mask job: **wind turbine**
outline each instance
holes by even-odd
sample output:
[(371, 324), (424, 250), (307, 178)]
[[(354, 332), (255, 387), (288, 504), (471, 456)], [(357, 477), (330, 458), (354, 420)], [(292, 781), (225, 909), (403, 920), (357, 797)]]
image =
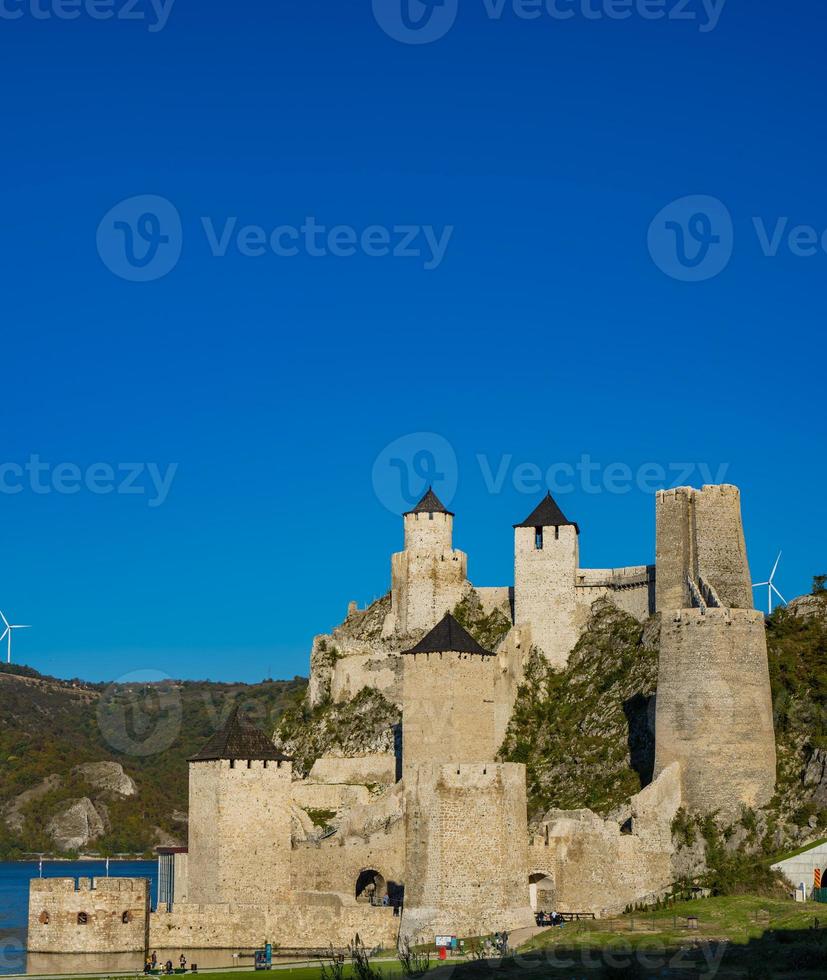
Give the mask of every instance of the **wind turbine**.
[(780, 561), (782, 552), (780, 551), (767, 581), (753, 584), (753, 588), (766, 586), (768, 590), (768, 614), (772, 614), (773, 604), (773, 591), (786, 606), (787, 601), (775, 586), (773, 580)]
[(0, 617), (6, 628), (0, 637), (0, 643), (7, 638), (7, 663), (11, 664), (11, 653), (12, 631), (16, 629), (31, 628), (31, 625), (17, 624), (10, 624), (6, 618), (2, 611), (0, 611)]

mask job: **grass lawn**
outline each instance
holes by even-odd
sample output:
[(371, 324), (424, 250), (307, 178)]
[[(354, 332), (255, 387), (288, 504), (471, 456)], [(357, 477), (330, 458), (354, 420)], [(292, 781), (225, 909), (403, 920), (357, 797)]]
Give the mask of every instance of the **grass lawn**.
[[(547, 958), (547, 966), (554, 967), (566, 955), (579, 966), (589, 967), (589, 956), (600, 949), (620, 965), (625, 960), (649, 965), (655, 975), (666, 969), (669, 976), (732, 977), (827, 977), (827, 905), (803, 903), (750, 896), (698, 899), (677, 904), (675, 909), (625, 915), (615, 919), (568, 925), (541, 933), (522, 948), (526, 953)], [(697, 917), (697, 929), (688, 929), (689, 917)]]

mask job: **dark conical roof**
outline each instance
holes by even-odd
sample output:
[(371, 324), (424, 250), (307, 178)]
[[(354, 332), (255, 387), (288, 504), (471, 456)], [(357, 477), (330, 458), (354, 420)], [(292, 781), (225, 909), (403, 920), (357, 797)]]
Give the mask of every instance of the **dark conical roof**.
[(239, 709), (234, 707), (223, 728), (210, 738), (200, 751), (187, 761), (191, 762), (240, 759), (245, 760), (291, 761), (289, 757), (280, 752), (269, 738), (259, 729), (243, 721), (239, 716)]
[(415, 513), (443, 513), (454, 516), (442, 503), (434, 492), (431, 486), (427, 491), (416, 506), (411, 510), (406, 512), (406, 514)]
[(549, 492), (547, 495), (523, 522), (513, 526), (516, 527), (548, 527), (573, 526), (579, 535), (579, 528), (577, 524), (567, 519), (560, 508)]
[(443, 619), (412, 648), (402, 653), (408, 654), (453, 652), (475, 654), (485, 656), (494, 656), (491, 652), (484, 649), (456, 620), (451, 614), (446, 614)]

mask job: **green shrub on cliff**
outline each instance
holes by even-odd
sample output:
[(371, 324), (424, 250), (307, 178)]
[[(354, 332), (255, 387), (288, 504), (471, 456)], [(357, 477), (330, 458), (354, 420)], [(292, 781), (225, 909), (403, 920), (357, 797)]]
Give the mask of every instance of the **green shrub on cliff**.
[(595, 603), (588, 623), (564, 670), (555, 670), (536, 652), (530, 657), (501, 752), (502, 759), (526, 764), (530, 815), (534, 819), (552, 807), (564, 809), (589, 808), (603, 814), (622, 804), (651, 779), (654, 756), (652, 701), (657, 679), (657, 651), (643, 642), (644, 628), (639, 622), (604, 599)]

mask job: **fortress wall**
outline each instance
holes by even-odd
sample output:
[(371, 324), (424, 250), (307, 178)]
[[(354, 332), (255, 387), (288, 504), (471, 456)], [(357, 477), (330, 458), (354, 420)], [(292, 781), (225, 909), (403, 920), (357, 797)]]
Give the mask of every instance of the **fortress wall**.
[(655, 566), (634, 566), (614, 569), (578, 569), (576, 573), (576, 622), (580, 633), (589, 618), (592, 605), (597, 599), (606, 598), (618, 607), (643, 622), (655, 611)]
[(529, 873), (545, 873), (553, 883), (553, 907), (565, 912), (591, 912), (599, 916), (621, 912), (628, 904), (655, 899), (669, 889), (674, 879), (671, 824), (682, 803), (680, 767), (675, 764), (662, 772), (657, 779), (630, 799), (633, 833), (622, 833), (617, 822), (603, 819), (589, 810), (553, 811), (543, 824), (544, 834), (532, 841), (528, 853)]
[(439, 552), (405, 551), (392, 555), (392, 610), (398, 630), (403, 633), (428, 629), (434, 626), (445, 613), (453, 610), (467, 589), (467, 556), (461, 551), (449, 550)]
[(358, 785), (294, 782), (292, 786), (292, 800), (300, 807), (306, 810), (330, 810), (337, 811), (345, 807), (368, 804), (370, 797), (370, 792), (367, 787)]
[(673, 879), (670, 845), (620, 833), (619, 829), (597, 818), (593, 824), (585, 820), (561, 820), (551, 827), (548, 842), (534, 842), (528, 851), (528, 871), (546, 873), (553, 882), (554, 908), (561, 912), (590, 912), (599, 917), (621, 913), (628, 904), (655, 898), (670, 889)]
[[(141, 878), (79, 878), (77, 884), (73, 878), (35, 879), (30, 880), (27, 949), (32, 952), (84, 953), (89, 952), (145, 952), (147, 948), (150, 909), (149, 880)], [(78, 923), (79, 913), (85, 913), (87, 920), (85, 924)]]
[(569, 525), (556, 528), (544, 528), (543, 549), (535, 548), (535, 532), (533, 528), (515, 527), (515, 562), (514, 621), (516, 625), (531, 625), (532, 640), (545, 655), (553, 666), (564, 667), (579, 635), (576, 618), (576, 602), (575, 577), (578, 561), (578, 536), (574, 526)]
[(188, 896), (191, 901), (197, 902), (214, 900), (219, 894), (220, 841), (216, 825), (216, 816), (219, 812), (219, 778), (221, 774), (220, 762), (193, 762), (189, 766), (188, 813)]
[(359, 757), (342, 758), (331, 756), (322, 756), (315, 761), (308, 777), (308, 783), (352, 784), (356, 786), (364, 786), (368, 784), (379, 784), (390, 785), (396, 781), (396, 764), (394, 755), (372, 754)]
[(687, 576), (695, 566), (694, 547), (694, 509), (692, 503), (695, 491), (689, 487), (658, 491), (656, 498), (656, 610), (678, 609), (690, 606)]
[(499, 748), (502, 744), (511, 718), (519, 687), (524, 680), (525, 664), (531, 648), (531, 632), (528, 626), (513, 627), (499, 647), (494, 668), (494, 744)]
[(400, 821), (391, 827), (389, 833), (376, 833), (367, 840), (350, 838), (343, 843), (336, 838), (317, 845), (304, 845), (294, 850), (292, 856), (291, 888), (297, 892), (327, 892), (338, 893), (350, 900), (355, 900), (357, 879), (362, 871), (373, 870), (379, 872), (386, 881), (402, 885), (405, 875), (405, 840), (404, 823)]
[(403, 658), (403, 764), (405, 772), (413, 765), (441, 763), (447, 760), (467, 763), (494, 759), (498, 746), (495, 740), (494, 681), (496, 657), (455, 653), (406, 654)]
[(236, 760), (234, 768), (228, 760), (190, 763), (190, 801), (188, 894), (192, 901), (272, 902), (287, 894), (290, 878), (291, 818), (290, 814), (292, 766), (288, 763)]
[(495, 610), (500, 610), (511, 619), (512, 597), (513, 589), (508, 586), (500, 586), (484, 587), (474, 586), (479, 597), (484, 615), (489, 615)]
[(776, 775), (776, 757), (765, 631), (762, 613), (752, 610), (713, 608), (704, 615), (700, 609), (683, 610), (663, 615), (656, 708), (656, 776), (674, 761), (682, 764), (684, 801), (690, 809), (708, 812), (719, 809), (734, 814), (742, 803), (752, 807), (766, 804), (773, 795)]
[(382, 692), (388, 700), (399, 703), (401, 695), (401, 664), (398, 656), (393, 654), (380, 656), (372, 652), (367, 654), (347, 655), (338, 658), (332, 668), (330, 688), (330, 695), (333, 702), (337, 703), (349, 701), (361, 690), (366, 687), (374, 688)]
[(393, 916), (392, 909), (347, 902), (339, 895), (300, 893), (289, 903), (258, 906), (231, 904), (178, 905), (172, 913), (151, 913), (149, 939), (151, 948), (195, 949), (200, 948), (229, 949), (261, 948), (266, 941), (276, 942), (281, 950), (327, 950), (330, 945), (343, 949), (358, 934), (367, 947), (380, 945), (393, 950), (400, 919)]
[(706, 486), (694, 495), (695, 511), (697, 566), (698, 572), (712, 585), (724, 605), (735, 608), (753, 609), (753, 596), (741, 515), (740, 494), (738, 488), (728, 485)]
[(527, 840), (525, 769), (521, 764), (422, 765), (406, 781), (407, 843), (407, 874), (403, 934), (423, 940), (440, 931), (463, 935), (478, 935), (491, 930), (532, 925), (526, 864)]

